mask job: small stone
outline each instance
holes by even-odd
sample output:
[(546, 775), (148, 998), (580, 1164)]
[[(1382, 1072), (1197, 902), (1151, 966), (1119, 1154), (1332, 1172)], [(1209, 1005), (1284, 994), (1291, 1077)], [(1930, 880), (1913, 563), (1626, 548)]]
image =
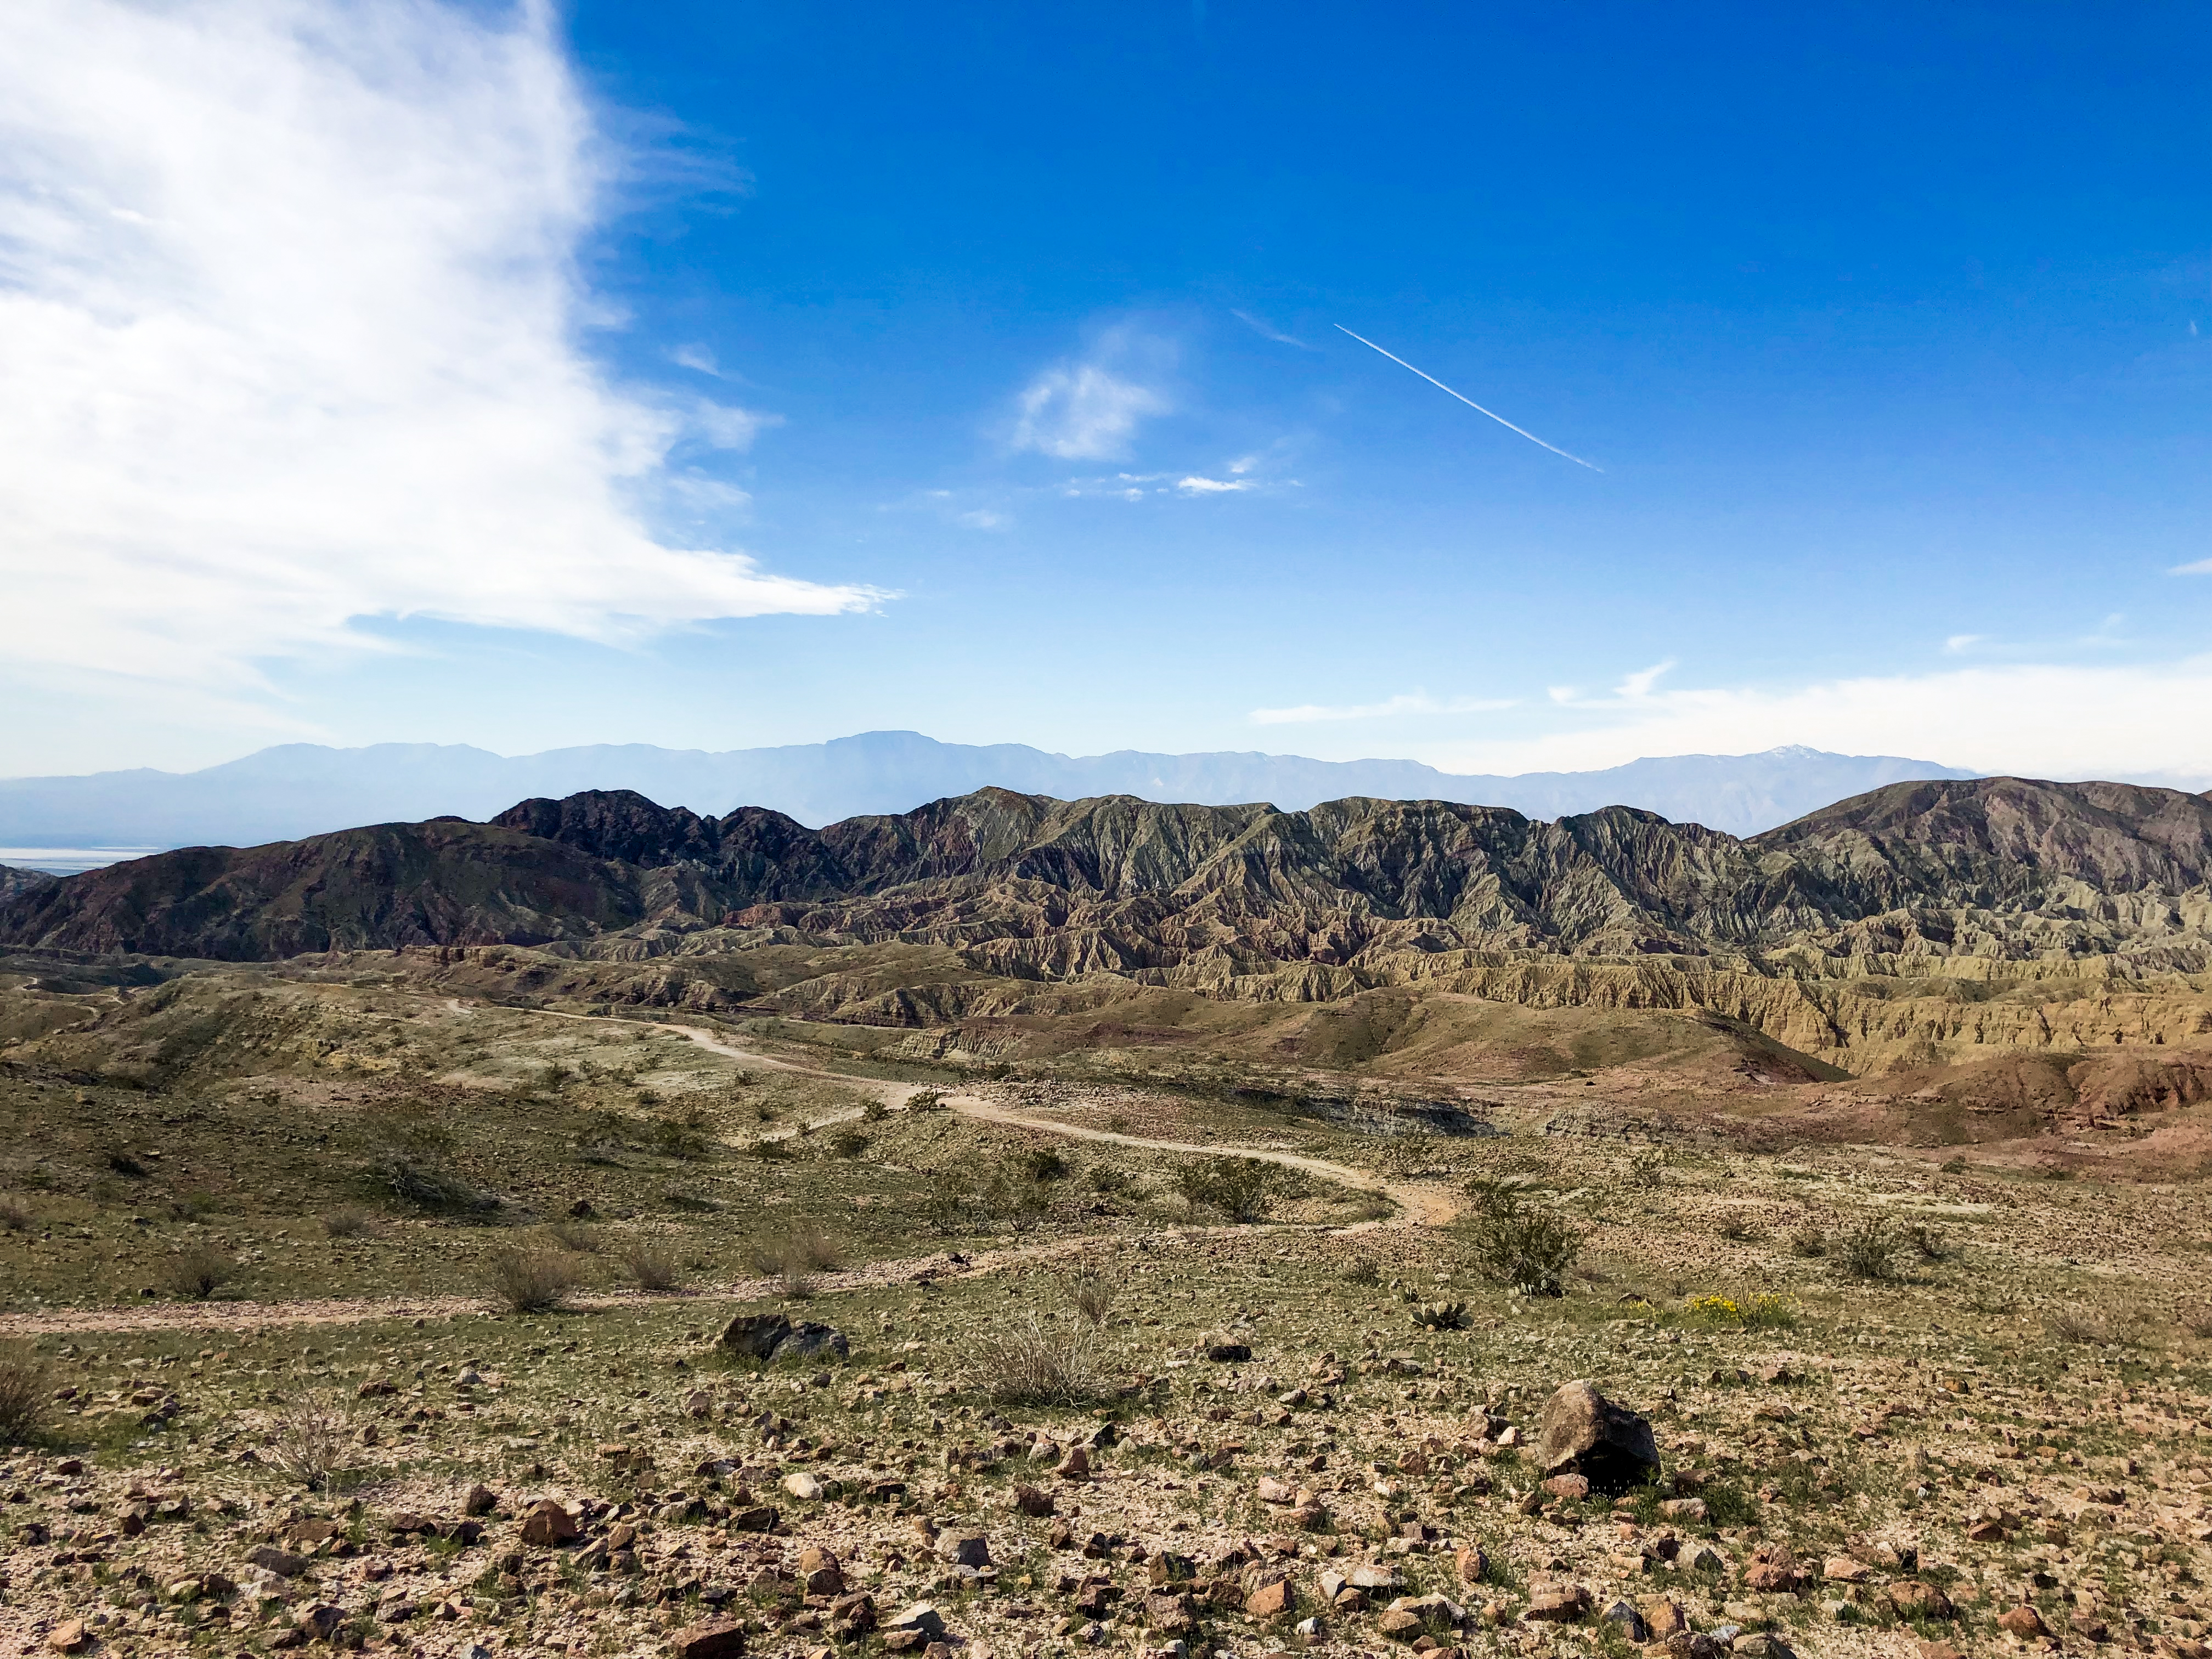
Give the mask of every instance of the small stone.
[(344, 1623), (345, 1614), (342, 1608), (326, 1602), (316, 1602), (301, 1610), (295, 1618), (294, 1629), (311, 1640), (326, 1640)]
[(521, 1531), (524, 1543), (544, 1547), (554, 1547), (574, 1539), (580, 1533), (576, 1519), (556, 1500), (545, 1499), (535, 1504), (525, 1519)]
[(733, 1622), (718, 1620), (679, 1629), (669, 1639), (672, 1659), (733, 1659), (744, 1652), (745, 1638), (743, 1627)]
[(1490, 1565), (1486, 1553), (1479, 1545), (1470, 1544), (1459, 1547), (1455, 1553), (1455, 1577), (1459, 1583), (1471, 1584), (1482, 1583), (1488, 1576)]
[(1256, 1495), (1265, 1504), (1288, 1505), (1295, 1500), (1296, 1492), (1293, 1487), (1268, 1476), (1262, 1476), (1258, 1480), (1255, 1490)]
[(490, 1513), (497, 1505), (497, 1496), (487, 1486), (478, 1484), (471, 1487), (463, 1500), (463, 1514), (471, 1516), (481, 1516)]
[(273, 1545), (262, 1545), (251, 1551), (246, 1559), (252, 1565), (283, 1579), (295, 1578), (306, 1571), (309, 1564), (306, 1557), (283, 1550)]
[(1599, 1614), (1601, 1621), (1616, 1626), (1627, 1641), (1640, 1644), (1647, 1639), (1646, 1626), (1638, 1611), (1625, 1601), (1615, 1601)]
[(1954, 1616), (1954, 1609), (1949, 1599), (1939, 1587), (1917, 1580), (1890, 1584), (1884, 1592), (1886, 1600), (1899, 1617), (1907, 1620), (1947, 1620)]
[(1248, 1363), (1252, 1358), (1252, 1350), (1248, 1343), (1223, 1340), (1207, 1343), (1203, 1351), (1205, 1358), (1210, 1362), (1221, 1363)]
[(939, 1639), (945, 1635), (945, 1628), (942, 1616), (933, 1604), (916, 1601), (884, 1622), (883, 1628), (887, 1633), (913, 1633), (925, 1639)]
[(1709, 1522), (1711, 1513), (1705, 1499), (1691, 1498), (1662, 1500), (1658, 1506), (1658, 1511), (1663, 1518), (1680, 1522), (1704, 1525)]
[(786, 1492), (803, 1501), (817, 1501), (823, 1497), (824, 1489), (821, 1480), (810, 1473), (800, 1471), (786, 1475), (780, 1484)]
[(942, 1559), (954, 1565), (981, 1569), (992, 1565), (987, 1538), (981, 1534), (947, 1532), (940, 1535), (934, 1545), (935, 1553)]
[(1263, 1619), (1278, 1616), (1292, 1609), (1295, 1605), (1295, 1590), (1288, 1579), (1282, 1579), (1255, 1587), (1246, 1598), (1243, 1609), (1249, 1616)]
[(2039, 1612), (2032, 1607), (2023, 1605), (2014, 1607), (1997, 1617), (1996, 1624), (2009, 1633), (2023, 1639), (2037, 1638), (2047, 1634), (2047, 1628)]
[(1870, 1575), (1870, 1570), (1867, 1565), (1853, 1558), (1841, 1555), (1828, 1558), (1823, 1565), (1822, 1576), (1824, 1582), (1849, 1584), (1864, 1583)]
[(1644, 1621), (1649, 1641), (1664, 1643), (1688, 1632), (1689, 1626), (1686, 1611), (1670, 1597), (1660, 1596), (1648, 1599), (1640, 1603), (1638, 1609)]
[(1031, 1486), (1018, 1485), (1013, 1490), (1012, 1495), (1015, 1509), (1024, 1516), (1037, 1518), (1052, 1516), (1055, 1511), (1055, 1501), (1050, 1493)]
[(82, 1620), (71, 1620), (52, 1628), (46, 1638), (46, 1645), (51, 1650), (61, 1653), (74, 1654), (84, 1651), (90, 1644), (91, 1638)]
[(1591, 1490), (1590, 1480), (1583, 1474), (1572, 1473), (1548, 1477), (1541, 1482), (1542, 1489), (1553, 1496), (1565, 1498), (1579, 1499), (1588, 1498)]
[(779, 1512), (772, 1507), (754, 1506), (740, 1509), (732, 1513), (728, 1522), (731, 1529), (742, 1532), (772, 1533), (780, 1522)]
[(1590, 1604), (1590, 1594), (1587, 1588), (1577, 1583), (1533, 1585), (1528, 1604), (1523, 1616), (1528, 1621), (1570, 1623), (1579, 1620)]

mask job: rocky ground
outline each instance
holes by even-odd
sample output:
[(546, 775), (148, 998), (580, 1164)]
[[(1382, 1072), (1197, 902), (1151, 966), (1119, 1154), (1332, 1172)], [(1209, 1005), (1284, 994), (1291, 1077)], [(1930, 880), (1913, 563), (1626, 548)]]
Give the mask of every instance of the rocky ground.
[[(1477, 1139), (1386, 1138), (1194, 1094), (1034, 1079), (930, 1088), (926, 1073), (815, 1075), (805, 1052), (544, 1014), (317, 988), (305, 1012), (271, 990), (182, 1056), (167, 1026), (133, 1089), (43, 1039), (14, 1049), (4, 1079), (15, 1193), (0, 1202), (0, 1413), (12, 1383), (33, 1419), (0, 1457), (0, 1636), (27, 1651), (241, 1653), (335, 1647), (430, 1654), (923, 1654), (929, 1659), (1166, 1651), (1862, 1654), (2148, 1651), (2197, 1659), (2212, 1613), (2205, 1189), (2061, 1178), (1922, 1151), (1623, 1142), (1599, 1110)], [(425, 1210), (371, 1178), (398, 1145), (498, 1202), (482, 1212)], [(1567, 1237), (1561, 1295), (1528, 1293), (1500, 1264), (1537, 1218)], [(518, 1312), (491, 1279), (514, 1259), (567, 1265), (550, 1305)], [(197, 1250), (225, 1263), (203, 1300), (177, 1270)], [(1618, 1410), (1552, 1407), (1580, 1378)]]

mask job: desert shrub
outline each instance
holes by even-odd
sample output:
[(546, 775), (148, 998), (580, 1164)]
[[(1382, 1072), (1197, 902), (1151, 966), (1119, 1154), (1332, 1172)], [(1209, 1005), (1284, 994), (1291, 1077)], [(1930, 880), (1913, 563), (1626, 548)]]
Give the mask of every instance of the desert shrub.
[(1107, 1322), (1118, 1296), (1118, 1286), (1113, 1279), (1094, 1269), (1087, 1269), (1068, 1275), (1063, 1282), (1067, 1302), (1079, 1316), (1093, 1326), (1102, 1326)]
[(502, 1246), (487, 1252), (477, 1267), (476, 1277), (482, 1290), (498, 1304), (514, 1312), (544, 1312), (562, 1307), (581, 1283), (582, 1274), (573, 1255), (557, 1247), (541, 1245)]
[(1753, 1220), (1739, 1212), (1730, 1212), (1723, 1216), (1715, 1229), (1717, 1236), (1726, 1241), (1739, 1243), (1753, 1241), (1761, 1236), (1761, 1231)]
[(1486, 1279), (1526, 1295), (1554, 1297), (1564, 1296), (1566, 1279), (1580, 1248), (1581, 1237), (1553, 1212), (1532, 1208), (1513, 1199), (1501, 1197), (1476, 1217), (1468, 1231), (1475, 1267)]
[(1026, 1159), (1018, 1159), (994, 1169), (974, 1198), (973, 1206), (987, 1218), (1019, 1229), (1041, 1218), (1049, 1206), (1050, 1198), (1044, 1187), (1029, 1175)]
[(669, 1208), (682, 1212), (697, 1214), (712, 1213), (720, 1206), (715, 1201), (697, 1194), (675, 1188), (664, 1190), (661, 1200)]
[(1825, 1234), (1817, 1227), (1808, 1224), (1793, 1230), (1788, 1240), (1790, 1254), (1800, 1258), (1814, 1259), (1825, 1256), (1827, 1252), (1828, 1242)]
[(800, 1299), (812, 1293), (812, 1275), (837, 1267), (840, 1254), (829, 1238), (810, 1223), (799, 1222), (777, 1232), (757, 1236), (748, 1245), (748, 1261), (757, 1273), (777, 1280), (783, 1295)]
[(206, 1300), (235, 1273), (233, 1261), (210, 1245), (190, 1246), (165, 1260), (159, 1273), (165, 1287), (180, 1299)]
[(905, 1109), (911, 1112), (933, 1112), (948, 1109), (945, 1094), (942, 1091), (923, 1090), (908, 1096), (905, 1103)]
[(1276, 1167), (1261, 1159), (1224, 1157), (1186, 1165), (1173, 1178), (1176, 1189), (1190, 1204), (1216, 1210), (1233, 1223), (1247, 1224), (1264, 1219), (1272, 1205), (1279, 1187)]
[(443, 1166), (397, 1153), (387, 1153), (371, 1164), (371, 1182), (403, 1205), (424, 1212), (453, 1214), (482, 1213), (497, 1208), (499, 1200)]
[(350, 1428), (343, 1414), (326, 1401), (308, 1400), (297, 1402), (273, 1424), (264, 1461), (283, 1474), (314, 1492), (329, 1490), (343, 1474)]
[(828, 1151), (835, 1157), (848, 1159), (858, 1158), (866, 1151), (871, 1143), (868, 1136), (850, 1127), (844, 1127), (836, 1130), (829, 1136), (825, 1143)]
[(0, 1347), (0, 1444), (19, 1444), (36, 1435), (44, 1425), (50, 1408), (53, 1386), (52, 1374), (46, 1363), (27, 1346)]
[(1969, 1167), (1964, 1158), (1954, 1157), (1947, 1160), (1939, 1166), (1939, 1171), (1947, 1174), (1964, 1174)]
[(2075, 1306), (2060, 1310), (2051, 1316), (2049, 1326), (2051, 1334), (2066, 1342), (2101, 1346), (2130, 1341), (2132, 1335), (2130, 1327), (2136, 1316), (2131, 1310)]
[(1631, 1188), (1644, 1190), (1654, 1190), (1664, 1186), (1665, 1156), (1654, 1149), (1640, 1153), (1631, 1158), (1625, 1169), (1625, 1180)]
[(696, 1161), (707, 1158), (711, 1150), (711, 1141), (700, 1123), (688, 1117), (684, 1119), (663, 1118), (655, 1122), (652, 1132), (651, 1143), (653, 1151), (661, 1155), (687, 1161)]
[(1882, 1217), (1868, 1217), (1839, 1231), (1834, 1240), (1833, 1260), (1838, 1271), (1851, 1278), (1875, 1283), (1897, 1278), (1896, 1255), (1900, 1244), (1891, 1224)]
[(1063, 1155), (1050, 1147), (1038, 1147), (1025, 1151), (1016, 1161), (1016, 1166), (1029, 1181), (1041, 1183), (1066, 1178), (1070, 1168)]
[(1692, 1297), (1684, 1305), (1685, 1316), (1697, 1323), (1747, 1330), (1790, 1328), (1796, 1324), (1796, 1311), (1784, 1297), (1771, 1293), (1759, 1293), (1740, 1298), (1711, 1293)]
[(171, 1219), (181, 1221), (196, 1221), (216, 1212), (219, 1206), (211, 1194), (196, 1192), (185, 1194), (169, 1202), (167, 1211)]
[(890, 1108), (882, 1100), (872, 1100), (863, 1108), (862, 1121), (871, 1123), (878, 1123), (887, 1120), (890, 1115)]
[(389, 1151), (426, 1157), (449, 1152), (456, 1140), (452, 1128), (441, 1120), (436, 1103), (416, 1097), (404, 1097), (382, 1099), (371, 1103), (364, 1111), (360, 1127), (374, 1144)]
[(1466, 1302), (1458, 1300), (1446, 1300), (1415, 1304), (1410, 1316), (1414, 1326), (1433, 1331), (1455, 1331), (1468, 1328), (1469, 1322)]
[(129, 1178), (143, 1178), (147, 1172), (143, 1164), (133, 1153), (119, 1146), (103, 1148), (102, 1159), (111, 1171)]
[(14, 1194), (0, 1194), (0, 1231), (26, 1231), (33, 1224), (34, 1214), (28, 1204), (21, 1198)]
[(785, 1138), (780, 1137), (774, 1138), (763, 1137), (752, 1141), (747, 1149), (754, 1158), (765, 1161), (784, 1161), (791, 1159), (793, 1154)]
[(557, 1220), (549, 1224), (545, 1230), (548, 1236), (559, 1248), (579, 1254), (596, 1254), (602, 1249), (603, 1240), (597, 1229), (575, 1220)]
[(1382, 1279), (1380, 1266), (1374, 1258), (1364, 1255), (1356, 1258), (1344, 1268), (1341, 1276), (1345, 1282), (1357, 1286), (1370, 1287), (1379, 1285)]
[(2212, 1304), (2194, 1303), (2185, 1304), (2178, 1310), (2177, 1320), (2182, 1329), (2191, 1335), (2200, 1339), (2212, 1336)]
[(372, 1236), (375, 1231), (375, 1220), (367, 1211), (353, 1206), (346, 1206), (329, 1212), (323, 1218), (322, 1224), (326, 1235), (332, 1238), (358, 1238)]
[(1085, 1176), (1085, 1184), (1093, 1191), (1103, 1196), (1115, 1196), (1137, 1194), (1142, 1190), (1141, 1184), (1126, 1170), (1114, 1164), (1101, 1163), (1091, 1165)]
[(1080, 1319), (1051, 1321), (1033, 1311), (981, 1334), (974, 1340), (966, 1367), (970, 1387), (1001, 1406), (1076, 1406), (1103, 1400), (1113, 1393), (1112, 1370), (1093, 1326)]
[(1933, 1263), (1948, 1261), (1954, 1252), (1940, 1231), (1924, 1222), (1915, 1222), (1905, 1225), (1902, 1237), (1903, 1246), (1922, 1261)]
[(682, 1261), (678, 1253), (663, 1242), (645, 1238), (634, 1238), (624, 1241), (615, 1253), (642, 1291), (665, 1294), (681, 1289), (684, 1276)]

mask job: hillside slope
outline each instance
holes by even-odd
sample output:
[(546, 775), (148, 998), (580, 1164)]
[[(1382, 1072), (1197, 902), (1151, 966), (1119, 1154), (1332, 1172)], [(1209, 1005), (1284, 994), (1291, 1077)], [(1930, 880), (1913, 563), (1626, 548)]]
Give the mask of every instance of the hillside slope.
[(363, 829), (249, 849), (187, 848), (42, 886), (0, 904), (0, 941), (33, 946), (252, 960), (334, 948), (595, 940), (629, 930), (783, 927), (818, 937), (952, 945), (996, 972), (1030, 977), (1155, 971), (1206, 963), (1235, 975), (1299, 964), (1354, 969), (1406, 956), (1474, 952), (1574, 958), (1787, 957), (1809, 966), (1898, 957), (2023, 962), (2111, 957), (2139, 972), (2202, 972), (2212, 957), (2212, 800), (2166, 789), (1990, 779), (1890, 785), (1749, 841), (1622, 807), (1543, 823), (1502, 808), (1353, 798), (1292, 813), (1266, 805), (1168, 805), (1118, 795), (1070, 802), (989, 788), (896, 815), (851, 817), (817, 831), (763, 808), (708, 818), (623, 791), (524, 801), (483, 825), (453, 820)]

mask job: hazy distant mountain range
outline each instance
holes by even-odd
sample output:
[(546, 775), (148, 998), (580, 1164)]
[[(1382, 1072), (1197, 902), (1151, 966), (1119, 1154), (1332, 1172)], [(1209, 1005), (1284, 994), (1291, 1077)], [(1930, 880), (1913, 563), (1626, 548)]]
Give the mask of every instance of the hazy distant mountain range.
[[(1620, 804), (1747, 836), (1895, 781), (1975, 777), (1976, 773), (1896, 757), (1850, 757), (1793, 746), (1749, 756), (1649, 757), (1606, 770), (1500, 776), (1450, 775), (1409, 760), (1330, 762), (1247, 751), (1167, 755), (1130, 750), (1075, 758), (1017, 744), (953, 745), (911, 732), (881, 731), (819, 744), (709, 753), (636, 744), (578, 746), (510, 758), (465, 745), (391, 744), (350, 749), (289, 744), (189, 774), (137, 770), (0, 781), (0, 846), (14, 848), (252, 845), (357, 825), (453, 815), (484, 820), (523, 799), (629, 788), (663, 805), (719, 816), (743, 805), (770, 808), (815, 827), (860, 814), (896, 813), (989, 785), (1067, 799), (1121, 793), (1161, 802), (1221, 805), (1267, 802), (1291, 811), (1352, 795), (1509, 807), (1544, 820)], [(75, 865), (15, 854), (18, 864)]]

